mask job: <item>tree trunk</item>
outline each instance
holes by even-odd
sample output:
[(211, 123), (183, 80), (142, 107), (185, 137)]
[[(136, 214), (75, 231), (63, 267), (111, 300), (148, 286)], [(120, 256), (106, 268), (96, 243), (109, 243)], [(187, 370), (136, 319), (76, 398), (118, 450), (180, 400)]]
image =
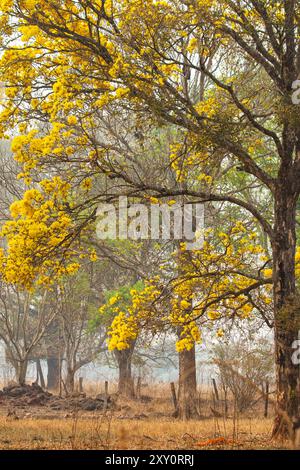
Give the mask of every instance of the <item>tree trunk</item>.
[(132, 375), (131, 367), (132, 357), (134, 349), (134, 345), (130, 346), (132, 347), (120, 351), (115, 349), (115, 355), (118, 365), (119, 371), (119, 375), (118, 390), (120, 394), (127, 397), (132, 398), (134, 397), (134, 385)]
[(59, 362), (59, 358), (58, 358), (54, 356), (47, 358), (48, 373), (47, 376), (47, 389), (55, 390), (58, 389), (59, 385), (60, 367)]
[(24, 385), (26, 381), (26, 377), (28, 362), (27, 360), (21, 360), (23, 361), (18, 361), (18, 365), (16, 369), (16, 379), (19, 385)]
[(45, 382), (43, 373), (41, 365), (40, 359), (36, 359), (37, 377), (37, 382), (40, 382), (41, 387), (44, 389), (45, 387)]
[(275, 323), (275, 346), (277, 402), (276, 416), (273, 431), (273, 436), (287, 436), (293, 417), (298, 416), (299, 401), (298, 390), (299, 364), (293, 364), (292, 357), (293, 352), (292, 345), (298, 337), (300, 304), (297, 300), (295, 282), (296, 212), (296, 196), (290, 194), (287, 181), (283, 181), (275, 200), (275, 219), (274, 230), (275, 236), (272, 243), (273, 261), (273, 288)]
[(68, 367), (67, 369), (66, 384), (67, 391), (70, 393), (74, 392), (75, 384), (75, 370), (71, 368)]
[(178, 409), (174, 415), (180, 419), (195, 419), (199, 417), (197, 406), (197, 393), (196, 370), (195, 349), (195, 345), (190, 351), (185, 350), (179, 353), (179, 381), (178, 404)]

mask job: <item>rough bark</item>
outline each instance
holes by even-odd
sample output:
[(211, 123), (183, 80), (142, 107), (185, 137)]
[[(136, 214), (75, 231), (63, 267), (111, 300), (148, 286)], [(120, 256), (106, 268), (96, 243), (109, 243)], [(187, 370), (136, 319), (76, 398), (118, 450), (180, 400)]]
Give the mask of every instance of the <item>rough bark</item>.
[(185, 350), (179, 353), (179, 383), (178, 402), (178, 406), (177, 410), (175, 414), (179, 419), (195, 419), (199, 417), (197, 406), (197, 392), (196, 369), (195, 350), (194, 346), (190, 351)]
[(296, 196), (290, 193), (287, 181), (283, 181), (275, 197), (275, 210), (274, 239), (272, 244), (273, 258), (273, 284), (275, 327), (275, 347), (277, 398), (277, 410), (273, 432), (273, 436), (286, 436), (291, 428), (291, 423), (294, 417), (298, 416), (299, 400), (298, 382), (299, 378), (299, 365), (293, 364), (292, 357), (293, 352), (292, 347), (293, 342), (298, 338), (300, 305), (296, 295), (295, 278), (296, 214)]
[(16, 378), (17, 382), (21, 385), (24, 385), (26, 381), (26, 376), (28, 364), (28, 361), (25, 359), (21, 361), (18, 361), (18, 364), (16, 368)]
[(66, 385), (67, 391), (70, 393), (74, 392), (75, 386), (75, 370), (71, 368), (67, 368)]
[(117, 350), (115, 351), (115, 355), (118, 365), (119, 370), (118, 391), (121, 395), (131, 398), (135, 397), (134, 396), (134, 384), (132, 376), (132, 370), (131, 366), (132, 362), (132, 357), (134, 349), (134, 344), (131, 347), (121, 351)]
[(55, 357), (56, 356), (52, 356), (47, 358), (48, 373), (47, 376), (47, 388), (53, 390), (54, 390), (58, 389), (59, 385), (59, 377), (60, 373), (59, 366), (59, 358)]

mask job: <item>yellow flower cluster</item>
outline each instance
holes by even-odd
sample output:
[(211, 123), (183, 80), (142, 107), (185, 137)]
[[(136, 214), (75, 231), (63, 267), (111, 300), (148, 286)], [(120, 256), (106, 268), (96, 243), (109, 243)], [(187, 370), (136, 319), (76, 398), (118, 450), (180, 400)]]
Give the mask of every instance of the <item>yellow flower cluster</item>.
[(102, 315), (108, 315), (113, 317), (108, 331), (108, 349), (112, 350), (116, 349), (120, 350), (127, 349), (133, 341), (137, 338), (139, 331), (138, 317), (135, 313), (132, 302), (132, 298), (134, 291), (129, 295), (129, 299), (124, 303), (123, 297), (117, 293), (109, 298), (106, 303), (99, 308), (99, 313)]
[[(69, 246), (67, 241), (74, 223), (59, 202), (66, 193), (68, 185), (59, 178), (51, 180), (45, 180), (41, 185), (41, 189), (30, 189), (24, 193), (23, 199), (13, 202), (10, 208), (12, 219), (4, 224), (0, 234), (5, 237), (7, 242), (7, 247), (1, 254), (0, 269), (5, 282), (17, 284), (30, 289), (35, 281), (41, 284), (51, 285), (56, 278), (66, 274), (73, 274), (79, 269), (79, 264), (70, 260), (75, 253)], [(54, 255), (58, 252), (63, 253), (64, 263)]]
[(170, 145), (170, 154), (169, 156), (172, 168), (175, 172), (177, 181), (182, 182), (187, 180), (191, 177), (196, 180), (206, 185), (211, 185), (213, 181), (212, 176), (206, 173), (209, 160), (209, 156), (207, 150), (199, 150), (199, 142), (191, 142), (190, 146), (187, 146), (186, 141), (184, 144), (176, 142), (176, 143)]
[(137, 326), (136, 319), (132, 314), (119, 311), (115, 317), (112, 322), (111, 326), (108, 332), (109, 339), (108, 342), (108, 349), (111, 350), (117, 349), (118, 350), (123, 350), (129, 348), (132, 341), (136, 339), (138, 334), (138, 330)]

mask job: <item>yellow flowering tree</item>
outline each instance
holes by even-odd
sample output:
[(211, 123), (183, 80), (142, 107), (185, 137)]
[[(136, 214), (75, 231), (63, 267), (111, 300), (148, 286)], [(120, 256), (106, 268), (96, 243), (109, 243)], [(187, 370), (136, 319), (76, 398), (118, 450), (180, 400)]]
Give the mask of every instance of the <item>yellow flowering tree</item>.
[[(146, 0), (5, 0), (1, 4), (1, 40), (3, 47), (1, 73), (5, 88), (1, 117), (3, 135), (19, 128), (20, 133), (13, 145), (16, 157), (24, 166), (23, 176), (29, 181), (35, 169), (65, 163), (76, 173), (79, 169), (84, 179), (94, 170), (121, 179), (138, 193), (148, 192), (155, 197), (182, 195), (204, 201), (221, 201), (233, 207), (241, 207), (257, 220), (268, 238), (272, 250), (277, 379), (278, 418), (275, 430), (280, 430), (280, 419), (285, 413), (291, 418), (298, 415), (299, 399), (296, 392), (298, 368), (291, 360), (290, 346), (298, 336), (298, 321), (292, 310), (287, 321), (283, 321), (281, 312), (295, 298), (296, 204), (300, 193), (299, 122), (298, 109), (291, 99), (294, 83), (299, 75), (299, 4), (293, 0), (275, 2), (258, 0), (192, 0), (188, 2)], [(99, 132), (98, 124), (107, 121), (106, 108), (113, 110), (118, 117), (134, 110), (137, 119), (130, 118), (133, 133), (138, 136), (141, 149), (145, 138), (144, 127), (163, 124), (178, 129), (179, 140), (172, 145), (172, 163), (177, 175), (192, 175), (195, 167), (197, 179), (192, 177), (185, 187), (142, 181), (132, 169), (129, 148), (126, 159), (118, 158), (123, 153)], [(229, 171), (234, 174), (235, 192), (221, 185), (223, 175)], [(257, 206), (247, 192), (255, 198), (258, 190), (272, 202), (268, 207)], [(36, 134), (36, 121), (43, 123), (42, 129)], [(120, 131), (109, 124), (113, 134)], [(239, 172), (246, 176), (246, 180), (239, 177)], [(83, 185), (89, 187), (89, 179)]]
[(134, 314), (133, 296), (143, 289), (143, 283), (140, 280), (131, 286), (123, 286), (115, 290), (105, 292), (105, 303), (100, 307), (99, 312), (100, 316), (96, 316), (92, 322), (93, 328), (97, 328), (98, 321), (108, 323), (107, 339), (108, 349), (114, 352), (115, 357), (118, 364), (119, 371), (118, 390), (121, 395), (127, 396), (132, 398), (135, 394), (132, 373), (132, 358), (138, 336), (142, 329), (140, 324), (138, 325), (136, 316)]

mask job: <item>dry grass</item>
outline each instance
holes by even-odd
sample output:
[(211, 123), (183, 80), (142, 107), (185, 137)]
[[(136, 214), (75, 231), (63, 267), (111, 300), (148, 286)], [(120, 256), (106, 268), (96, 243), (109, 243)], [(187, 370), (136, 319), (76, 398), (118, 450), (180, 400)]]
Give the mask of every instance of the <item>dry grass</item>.
[[(0, 449), (145, 449), (200, 449), (207, 448), (264, 449), (289, 448), (288, 443), (275, 443), (270, 440), (270, 436), (272, 425), (272, 419), (259, 419), (243, 418), (234, 423), (232, 419), (218, 421), (214, 419), (207, 419), (199, 421), (180, 422), (169, 419), (139, 419), (120, 419), (111, 415), (103, 415), (86, 418), (82, 416), (74, 416), (67, 419), (28, 419), (10, 420), (5, 417), (0, 417)], [(226, 439), (218, 440), (214, 439), (220, 436)]]
[[(173, 408), (169, 384), (159, 385), (143, 388), (142, 394), (152, 399), (143, 401), (118, 399), (117, 409), (106, 414), (99, 412), (92, 413), (82, 412), (75, 414), (52, 410), (44, 407), (32, 407), (24, 409), (16, 408), (15, 411), (19, 419), (13, 419), (7, 416), (7, 407), (0, 408), (0, 449), (110, 449), (114, 450), (127, 449), (235, 449), (285, 449), (291, 446), (286, 442), (275, 442), (271, 440), (272, 418), (263, 419), (263, 410), (261, 406), (245, 415), (237, 415), (231, 411), (228, 418), (212, 418), (211, 411), (210, 390), (201, 389), (201, 412), (206, 418), (195, 421), (177, 421), (172, 418)], [(104, 383), (85, 384), (85, 390), (89, 396), (104, 391)], [(115, 392), (116, 384), (109, 383), (109, 393)]]

